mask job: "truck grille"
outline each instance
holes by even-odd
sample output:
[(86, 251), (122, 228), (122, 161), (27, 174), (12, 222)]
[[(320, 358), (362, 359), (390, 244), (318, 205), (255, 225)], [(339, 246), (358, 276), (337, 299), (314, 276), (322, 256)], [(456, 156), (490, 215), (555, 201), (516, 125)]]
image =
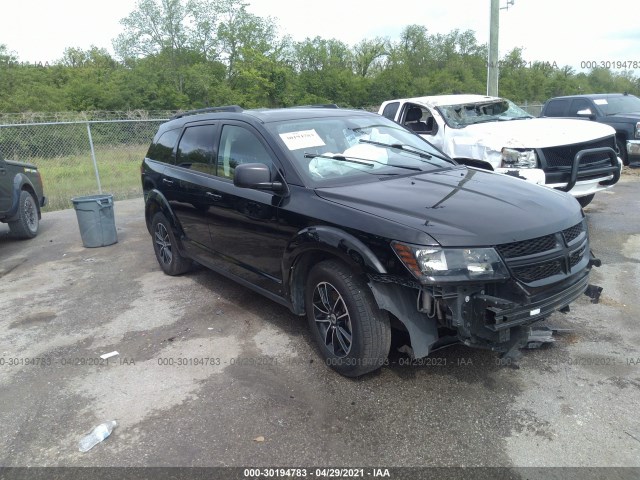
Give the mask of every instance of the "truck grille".
[(553, 281), (559, 281), (558, 275), (568, 276), (575, 273), (574, 268), (578, 266), (589, 253), (585, 222), (582, 221), (572, 227), (556, 233), (533, 239), (499, 245), (496, 248), (506, 262), (516, 279), (527, 284), (545, 284), (544, 280), (555, 277)]
[[(611, 148), (616, 152), (616, 146), (614, 137), (610, 137), (604, 139), (576, 144), (557, 147), (543, 148), (542, 152), (548, 167), (570, 167), (573, 163), (574, 158), (577, 153), (582, 150), (587, 149), (607, 147)], [(586, 154), (580, 161), (581, 166), (594, 164), (601, 162), (610, 162), (609, 157), (606, 153)]]

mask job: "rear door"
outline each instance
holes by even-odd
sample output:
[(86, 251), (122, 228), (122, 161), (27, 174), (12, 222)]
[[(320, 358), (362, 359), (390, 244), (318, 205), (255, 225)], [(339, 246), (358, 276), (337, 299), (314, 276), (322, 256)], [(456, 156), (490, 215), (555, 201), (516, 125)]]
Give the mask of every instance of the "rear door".
[(215, 171), (215, 139), (217, 134), (218, 124), (213, 122), (187, 124), (182, 133), (175, 154), (175, 164), (167, 165), (163, 173), (161, 190), (169, 202), (173, 211), (178, 219), (186, 236), (185, 241), (187, 248), (196, 248), (195, 254), (207, 256), (211, 250), (211, 239), (209, 234), (207, 216), (208, 209), (215, 202), (215, 197), (210, 193)]

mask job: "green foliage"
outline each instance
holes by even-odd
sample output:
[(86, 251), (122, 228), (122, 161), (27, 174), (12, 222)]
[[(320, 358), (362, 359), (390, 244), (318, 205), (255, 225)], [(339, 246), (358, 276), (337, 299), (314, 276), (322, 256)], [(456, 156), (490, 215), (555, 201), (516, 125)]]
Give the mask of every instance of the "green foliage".
[[(115, 59), (106, 50), (95, 47), (89, 49), (67, 48), (60, 60), (45, 68), (21, 63), (17, 54), (0, 45), (0, 112), (44, 112), (108, 110), (180, 110), (227, 104), (239, 104), (245, 107), (273, 107), (320, 103), (336, 103), (342, 106), (371, 108), (390, 98), (452, 93), (482, 93), (486, 91), (487, 45), (477, 43), (474, 32), (455, 30), (446, 34), (432, 34), (422, 25), (408, 25), (396, 41), (385, 38), (364, 39), (352, 46), (335, 39), (309, 38), (299, 42), (278, 35), (276, 21), (251, 14), (242, 0), (140, 0), (132, 13), (121, 21), (125, 31), (114, 40)], [(600, 68), (578, 73), (570, 67), (526, 61), (521, 48), (512, 48), (500, 61), (499, 94), (518, 103), (541, 103), (553, 96), (577, 93), (626, 92), (640, 95), (640, 79), (630, 72), (615, 72)]]

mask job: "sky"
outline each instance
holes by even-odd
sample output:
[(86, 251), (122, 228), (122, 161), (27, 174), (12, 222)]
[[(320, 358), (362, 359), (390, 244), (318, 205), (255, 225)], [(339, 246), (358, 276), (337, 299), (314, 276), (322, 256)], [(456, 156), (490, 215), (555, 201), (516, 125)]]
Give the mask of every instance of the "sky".
[[(586, 2), (582, 0), (514, 0), (514, 4), (500, 13), (500, 56), (517, 47), (522, 47), (525, 61), (541, 61), (560, 66), (568, 65), (579, 71), (589, 68), (590, 62), (611, 67), (613, 71), (630, 70), (640, 77), (640, 29), (632, 2), (628, 0), (609, 0), (605, 2)], [(366, 0), (246, 0), (252, 13), (276, 18), (280, 35), (290, 35), (295, 40), (303, 40), (308, 37), (336, 38), (352, 45), (365, 38), (384, 37), (397, 40), (404, 27), (410, 24), (424, 25), (430, 33), (447, 33), (455, 29), (473, 30), (479, 43), (489, 43), (489, 0), (396, 0), (389, 2)], [(113, 53), (112, 41), (122, 30), (119, 21), (136, 8), (136, 0), (17, 0), (0, 0), (0, 43), (18, 55), (19, 61), (33, 63), (50, 63), (61, 58), (66, 47), (87, 49), (94, 45)], [(625, 68), (609, 62), (629, 62)], [(502, 7), (506, 6), (507, 0), (500, 0)]]

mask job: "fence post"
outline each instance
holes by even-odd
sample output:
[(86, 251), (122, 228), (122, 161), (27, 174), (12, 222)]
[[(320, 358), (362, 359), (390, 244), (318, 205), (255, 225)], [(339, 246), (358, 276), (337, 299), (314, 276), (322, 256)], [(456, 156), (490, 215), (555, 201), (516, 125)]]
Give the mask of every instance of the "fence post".
[(98, 187), (98, 194), (102, 194), (100, 178), (95, 155), (94, 145), (92, 139), (91, 131), (89, 122), (86, 122), (88, 136), (94, 168), (95, 173)]

